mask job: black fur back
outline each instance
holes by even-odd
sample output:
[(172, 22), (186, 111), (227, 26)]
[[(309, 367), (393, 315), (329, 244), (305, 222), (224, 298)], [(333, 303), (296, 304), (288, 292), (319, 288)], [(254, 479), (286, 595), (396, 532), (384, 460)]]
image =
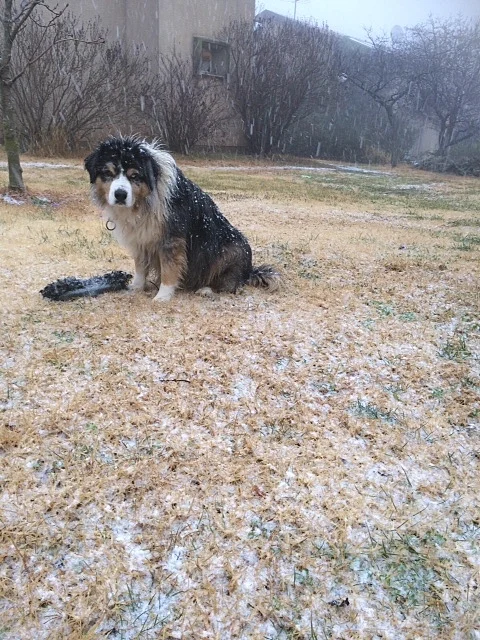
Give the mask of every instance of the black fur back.
[[(183, 287), (189, 290), (195, 290), (205, 286), (210, 286), (215, 290), (227, 290), (234, 291), (247, 282), (252, 272), (252, 255), (250, 246), (244, 235), (225, 218), (209, 195), (204, 192), (190, 180), (177, 168), (176, 188), (172, 193), (169, 220), (169, 231), (174, 236), (186, 238), (187, 261), (187, 271), (184, 275)], [(229, 263), (229, 274), (221, 268)], [(226, 278), (227, 282), (223, 284), (219, 281)]]

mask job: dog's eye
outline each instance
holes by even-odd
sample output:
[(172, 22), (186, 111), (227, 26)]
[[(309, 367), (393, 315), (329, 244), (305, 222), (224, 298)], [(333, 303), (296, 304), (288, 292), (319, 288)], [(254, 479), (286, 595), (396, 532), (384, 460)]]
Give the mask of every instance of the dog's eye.
[(133, 171), (128, 174), (129, 179), (133, 181), (139, 181), (141, 178), (140, 173), (136, 171)]
[(114, 177), (112, 173), (108, 170), (104, 170), (100, 172), (100, 176), (103, 181), (109, 181), (113, 180)]

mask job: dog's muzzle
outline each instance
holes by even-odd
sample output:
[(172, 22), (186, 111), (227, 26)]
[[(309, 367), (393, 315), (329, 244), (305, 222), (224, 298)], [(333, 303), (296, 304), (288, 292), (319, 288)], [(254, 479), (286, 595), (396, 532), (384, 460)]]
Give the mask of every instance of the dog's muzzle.
[(115, 190), (114, 194), (115, 200), (115, 204), (124, 205), (126, 204), (126, 199), (127, 201), (128, 194), (126, 190), (122, 188), (119, 188)]

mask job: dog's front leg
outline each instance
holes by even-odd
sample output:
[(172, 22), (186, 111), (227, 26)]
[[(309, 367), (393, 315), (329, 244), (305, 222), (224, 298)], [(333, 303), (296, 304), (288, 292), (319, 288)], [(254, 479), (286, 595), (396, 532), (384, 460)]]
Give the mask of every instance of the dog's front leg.
[(134, 258), (135, 268), (135, 273), (132, 282), (129, 287), (131, 290), (140, 291), (145, 290), (147, 271), (147, 264), (144, 256), (140, 255), (136, 255)]
[(153, 300), (157, 301), (165, 302), (170, 300), (174, 294), (176, 288), (177, 288), (186, 269), (186, 249), (185, 240), (181, 238), (174, 238), (168, 240), (163, 244), (160, 257), (161, 283), (158, 293)]

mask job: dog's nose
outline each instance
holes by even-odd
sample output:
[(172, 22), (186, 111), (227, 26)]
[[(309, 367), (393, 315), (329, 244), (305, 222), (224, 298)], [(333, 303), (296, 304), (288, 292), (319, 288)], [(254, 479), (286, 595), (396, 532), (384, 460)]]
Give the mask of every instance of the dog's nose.
[(121, 204), (125, 204), (128, 194), (126, 190), (122, 188), (120, 188), (115, 190), (114, 194), (116, 203)]

